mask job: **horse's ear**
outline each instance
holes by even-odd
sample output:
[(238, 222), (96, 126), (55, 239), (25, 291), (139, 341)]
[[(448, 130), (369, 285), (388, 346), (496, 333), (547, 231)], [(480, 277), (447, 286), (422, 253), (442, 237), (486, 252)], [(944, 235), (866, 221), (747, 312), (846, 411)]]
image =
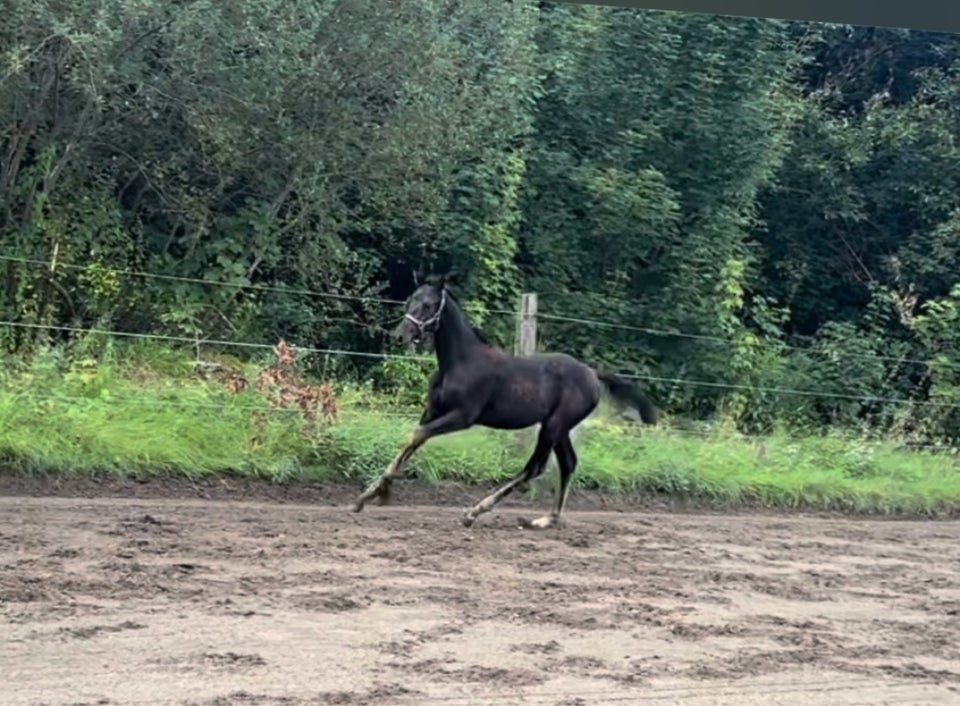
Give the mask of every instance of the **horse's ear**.
[(448, 289), (454, 287), (458, 285), (460, 280), (459, 273), (456, 271), (449, 271), (443, 276), (442, 281), (442, 286)]

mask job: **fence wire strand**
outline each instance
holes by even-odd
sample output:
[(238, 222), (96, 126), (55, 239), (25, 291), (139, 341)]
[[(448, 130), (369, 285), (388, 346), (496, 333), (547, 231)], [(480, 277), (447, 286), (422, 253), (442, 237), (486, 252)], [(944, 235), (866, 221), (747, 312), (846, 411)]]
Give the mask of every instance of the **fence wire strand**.
[[(730, 346), (735, 344), (728, 339), (717, 336), (659, 329), (605, 321), (579, 318), (541, 312), (538, 312), (537, 317), (544, 320), (598, 327), (631, 331), (661, 337), (670, 337), (718, 343)], [(930, 367), (936, 363), (945, 363), (952, 366), (957, 364), (947, 361), (937, 361), (872, 353), (844, 352), (844, 357), (866, 360), (876, 360), (901, 364), (906, 363)], [(782, 343), (783, 349), (806, 353), (818, 353), (822, 355), (828, 355), (827, 351)]]
[[(124, 269), (106, 268), (110, 273), (126, 276), (197, 284), (215, 287), (226, 287), (242, 290), (265, 291), (309, 296), (344, 301), (353, 301), (398, 306), (405, 302), (399, 300), (373, 296), (340, 294), (307, 289), (249, 283), (229, 282)], [(719, 336), (639, 326), (628, 324), (568, 316), (540, 311), (536, 316), (540, 320), (630, 331), (660, 337), (668, 337), (716, 343), (729, 346), (735, 343)], [(843, 354), (847, 357), (864, 360), (878, 360), (892, 363), (920, 365), (929, 367), (935, 363), (944, 363), (948, 365), (960, 365), (947, 361), (937, 361), (907, 357), (892, 356), (875, 353), (861, 353), (851, 352)], [(51, 263), (41, 260), (8, 255), (0, 255), (0, 261), (24, 264), (48, 268)], [(783, 343), (783, 348), (799, 352), (829, 354), (825, 351)], [(518, 312), (493, 308), (486, 311), (490, 314), (518, 317)], [(59, 262), (55, 267), (82, 271), (86, 266)], [(337, 319), (364, 326), (369, 324), (343, 319)]]
[[(933, 400), (915, 400), (869, 395), (841, 393), (771, 386), (759, 386), (627, 373), (621, 373), (624, 377), (650, 382), (706, 388), (736, 390), (827, 399), (951, 409), (959, 408), (960, 404)], [(180, 343), (195, 346), (211, 346), (265, 350), (274, 350), (273, 344), (150, 333), (142, 333), (50, 324), (41, 324), (7, 320), (0, 322), (0, 326), (40, 330), (50, 330), (85, 335), (91, 334)], [(377, 297), (338, 294), (305, 289), (253, 284), (225, 282), (130, 270), (108, 268), (112, 272), (121, 275), (235, 288), (277, 292), (392, 305), (401, 305), (402, 301)], [(716, 336), (674, 331), (539, 312), (536, 316), (543, 320), (632, 331), (659, 336), (669, 336), (731, 345), (732, 341)], [(400, 359), (423, 361), (433, 360), (431, 356), (304, 346), (296, 346), (297, 350), (308, 354), (385, 360)], [(904, 363), (931, 365), (932, 361), (881, 355), (852, 353), (848, 356)], [(34, 266), (50, 267), (50, 263), (41, 260), (0, 254), (0, 260)], [(56, 267), (85, 270), (84, 266), (60, 262)], [(811, 349), (783, 344), (786, 348), (810, 353)], [(490, 313), (518, 316), (517, 312), (495, 310)], [(370, 326), (363, 322), (347, 319), (337, 319), (363, 326)]]
[[(725, 389), (841, 400), (950, 409), (960, 408), (960, 404), (930, 400), (916, 400), (864, 395), (858, 395), (768, 386), (755, 386), (740, 384), (715, 382), (684, 378), (673, 378), (620, 372), (621, 377), (652, 382), (718, 389)], [(212, 346), (267, 350), (274, 350), (275, 346), (271, 344), (231, 340), (120, 331), (49, 324), (40, 324), (0, 320), (0, 327), (7, 327), (58, 331), (84, 335), (99, 335), (174, 342), (194, 346)], [(433, 356), (391, 353), (358, 351), (348, 349), (293, 346), (297, 351), (310, 354), (329, 356), (356, 357), (385, 360), (412, 360), (427, 362), (434, 360)]]

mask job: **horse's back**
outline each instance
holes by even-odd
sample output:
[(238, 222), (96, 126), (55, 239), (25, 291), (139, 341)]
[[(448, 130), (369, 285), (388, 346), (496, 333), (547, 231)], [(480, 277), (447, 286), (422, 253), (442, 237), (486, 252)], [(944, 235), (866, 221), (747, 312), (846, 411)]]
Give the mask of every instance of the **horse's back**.
[(580, 360), (566, 353), (546, 352), (542, 352), (526, 356), (519, 356), (517, 359), (540, 365), (565, 366), (575, 367), (586, 366)]
[(536, 379), (543, 395), (556, 399), (564, 394), (564, 390), (579, 389), (584, 393), (586, 399), (598, 396), (600, 392), (600, 382), (593, 368), (585, 363), (570, 355), (563, 353), (540, 353), (529, 356), (514, 358), (514, 368), (508, 377)]

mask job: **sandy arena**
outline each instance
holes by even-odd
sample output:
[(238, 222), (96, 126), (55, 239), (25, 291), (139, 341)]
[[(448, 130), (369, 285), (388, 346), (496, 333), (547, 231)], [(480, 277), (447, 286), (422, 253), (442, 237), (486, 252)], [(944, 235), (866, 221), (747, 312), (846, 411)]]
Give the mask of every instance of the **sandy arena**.
[(0, 699), (3, 706), (48, 705), (406, 704), (592, 706), (606, 704), (762, 705), (797, 704), (959, 704), (960, 694), (960, 521), (892, 521), (772, 514), (696, 514), (636, 508), (624, 511), (585, 510), (575, 498), (563, 528), (542, 532), (520, 529), (516, 518), (541, 515), (550, 499), (533, 508), (514, 504), (484, 516), (470, 531), (458, 525), (462, 508), (482, 492), (455, 491), (439, 506), (416, 494), (414, 480), (397, 489), (395, 505), (354, 514), (346, 509), (358, 488), (277, 496), (279, 491), (216, 492), (216, 487), (174, 492), (157, 485), (42, 487), (7, 477), (0, 485)]

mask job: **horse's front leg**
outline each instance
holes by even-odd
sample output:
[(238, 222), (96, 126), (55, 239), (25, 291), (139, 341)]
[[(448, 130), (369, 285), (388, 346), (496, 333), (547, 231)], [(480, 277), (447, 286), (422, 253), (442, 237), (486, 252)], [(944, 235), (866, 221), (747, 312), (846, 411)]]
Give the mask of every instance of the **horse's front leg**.
[[(417, 425), (422, 427), (440, 417), (443, 409), (441, 402), (439, 388), (441, 380), (439, 372), (431, 376), (426, 405)], [(393, 474), (384, 477), (377, 494), (378, 504), (383, 505), (388, 503), (392, 479), (403, 477), (402, 465), (405, 461), (403, 454), (406, 448), (394, 459), (389, 468), (395, 469)], [(414, 453), (415, 449), (408, 454), (407, 458)], [(407, 445), (413, 442), (412, 435)], [(399, 471), (395, 470), (399, 467)]]
[(354, 512), (360, 512), (368, 500), (375, 496), (384, 497), (388, 495), (390, 485), (394, 479), (402, 478), (404, 466), (417, 450), (431, 438), (465, 429), (470, 426), (471, 422), (461, 410), (452, 410), (418, 427), (412, 434), (409, 440), (390, 464), (384, 474), (372, 483), (358, 498), (353, 508)]
[[(397, 479), (403, 476), (403, 465), (408, 457), (415, 452), (416, 448), (410, 450), (410, 445), (415, 441), (412, 434), (407, 445), (391, 463), (386, 474), (376, 482), (377, 487), (376, 496), (378, 505), (384, 505), (388, 503), (393, 479)], [(441, 416), (442, 412), (440, 389), (442, 378), (440, 371), (435, 371), (429, 379), (426, 405), (418, 423), (418, 427), (422, 427)]]

